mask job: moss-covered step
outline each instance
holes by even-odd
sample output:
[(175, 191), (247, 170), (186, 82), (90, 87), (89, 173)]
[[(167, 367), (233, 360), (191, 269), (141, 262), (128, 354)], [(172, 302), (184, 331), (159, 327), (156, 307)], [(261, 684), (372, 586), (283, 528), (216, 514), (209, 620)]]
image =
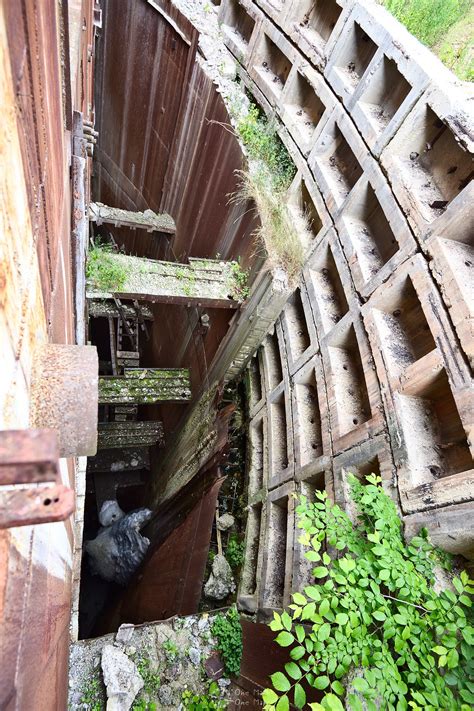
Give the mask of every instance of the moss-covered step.
[(89, 471), (96, 473), (103, 473), (110, 472), (117, 473), (145, 469), (150, 469), (149, 451), (147, 446), (142, 447), (128, 447), (122, 451), (117, 449), (102, 449), (94, 456), (88, 458), (87, 466)]
[[(99, 318), (116, 318), (120, 317), (119, 309), (113, 300), (99, 299), (88, 299), (88, 312), (90, 317)], [(154, 318), (151, 308), (147, 305), (141, 304), (139, 305), (140, 313), (143, 319), (152, 321)], [(125, 317), (129, 319), (133, 319), (137, 318), (137, 312), (135, 308), (128, 304), (122, 304), (122, 307)]]
[(125, 376), (104, 376), (99, 378), (99, 403), (128, 403), (147, 404), (170, 401), (175, 402), (188, 402), (191, 398), (191, 391), (189, 370), (183, 369), (125, 368)]
[(149, 232), (157, 231), (172, 234), (176, 233), (176, 226), (172, 217), (167, 214), (158, 214), (151, 210), (145, 210), (144, 212), (132, 211), (108, 206), (99, 202), (89, 204), (89, 220), (94, 222), (98, 225), (105, 223), (112, 224), (116, 227), (127, 227), (131, 229), (144, 229)]
[(132, 447), (149, 446), (157, 444), (161, 447), (164, 446), (164, 434), (162, 422), (156, 421), (148, 421), (140, 422), (129, 421), (125, 422), (115, 422), (99, 423), (98, 430), (98, 449), (110, 449)]
[(217, 308), (237, 308), (246, 292), (242, 285), (245, 275), (236, 262), (190, 258), (188, 264), (159, 261), (112, 252), (95, 248), (88, 262), (87, 299), (111, 299), (113, 294), (119, 298), (143, 300), (154, 302), (174, 303)]

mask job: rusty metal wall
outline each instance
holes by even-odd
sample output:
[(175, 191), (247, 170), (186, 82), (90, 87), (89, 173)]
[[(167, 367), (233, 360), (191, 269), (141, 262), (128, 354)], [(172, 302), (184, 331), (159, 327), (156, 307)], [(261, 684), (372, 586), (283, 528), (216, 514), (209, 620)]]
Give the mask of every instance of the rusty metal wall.
[[(1, 263), (0, 286), (0, 427), (4, 429), (27, 428), (29, 424), (29, 396), (33, 356), (36, 346), (49, 342), (74, 343), (74, 317), (72, 305), (70, 256), (70, 141), (65, 112), (67, 102), (62, 65), (66, 44), (65, 10), (67, 3), (53, 0), (19, 0), (0, 4), (0, 91), (2, 99), (2, 120), (0, 188), (0, 243)], [(73, 533), (70, 521), (5, 529), (0, 532), (0, 709), (39, 709), (46, 711), (66, 708)], [(87, 35), (81, 31), (82, 22), (91, 23), (93, 0), (82, 0), (80, 24), (75, 27), (80, 37)], [(61, 459), (61, 482), (73, 487), (74, 465), (72, 460)]]
[[(133, 209), (168, 211), (176, 221), (176, 235), (171, 241), (166, 237), (122, 230), (117, 231), (118, 240), (130, 253), (157, 259), (183, 260), (190, 256), (234, 258), (241, 256), (244, 264), (251, 264), (254, 258), (253, 232), (256, 226), (254, 214), (243, 205), (229, 204), (229, 196), (238, 189), (239, 178), (234, 172), (242, 168), (242, 155), (237, 141), (225, 126), (229, 119), (222, 99), (196, 59), (197, 33), (187, 20), (166, 0), (159, 3), (176, 27), (148, 3), (138, 0), (122, 3), (118, 0), (105, 0), (103, 30), (97, 58), (96, 83), (97, 126), (100, 134), (96, 160), (95, 198), (107, 204)], [(145, 352), (146, 362), (159, 367), (190, 367), (194, 393), (206, 380), (207, 370), (227, 330), (230, 314), (210, 309), (211, 329), (205, 334), (200, 333), (199, 311), (178, 306), (154, 305), (155, 325), (152, 341)], [(168, 405), (148, 412), (150, 417), (157, 415), (164, 420), (167, 434), (172, 429), (186, 408)]]

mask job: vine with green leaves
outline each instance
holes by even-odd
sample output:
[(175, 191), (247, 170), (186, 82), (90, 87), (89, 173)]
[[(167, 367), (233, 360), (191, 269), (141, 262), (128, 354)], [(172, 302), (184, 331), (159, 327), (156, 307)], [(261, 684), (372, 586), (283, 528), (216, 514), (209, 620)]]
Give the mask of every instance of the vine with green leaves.
[[(315, 582), (293, 595), (293, 603), (281, 614), (275, 613), (270, 628), (277, 633), (276, 642), (289, 650), (289, 660), (284, 669), (271, 675), (272, 687), (262, 692), (266, 711), (286, 711), (292, 702), (298, 709), (309, 708), (313, 711), (377, 711), (434, 710), (469, 711), (474, 703), (474, 634), (471, 599), (474, 585), (465, 571), (452, 579), (452, 586), (437, 592), (435, 588), (434, 567), (450, 568), (449, 556), (431, 546), (424, 531), (406, 544), (403, 537), (402, 525), (393, 502), (383, 491), (380, 478), (371, 475), (366, 486), (350, 475), (351, 494), (359, 516), (354, 524), (340, 507), (331, 503), (325, 492), (316, 492), (316, 501), (310, 502), (304, 496), (296, 509), (302, 534), (299, 541), (310, 549), (304, 555), (315, 564), (313, 571)], [(307, 693), (311, 687), (319, 691), (322, 697), (319, 702), (307, 703)]]
[(240, 667), (242, 655), (242, 630), (240, 620), (240, 616), (235, 606), (229, 609), (225, 614), (219, 613), (214, 619), (211, 630), (212, 634), (216, 640), (217, 648), (223, 661), (226, 675), (233, 676), (237, 676), (240, 672)]

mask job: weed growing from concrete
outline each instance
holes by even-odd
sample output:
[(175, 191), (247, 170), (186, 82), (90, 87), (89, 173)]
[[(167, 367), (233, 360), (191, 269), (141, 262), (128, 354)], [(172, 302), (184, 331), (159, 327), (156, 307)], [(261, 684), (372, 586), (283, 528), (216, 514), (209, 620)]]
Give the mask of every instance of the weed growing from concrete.
[(107, 291), (120, 291), (125, 284), (127, 276), (127, 272), (124, 266), (116, 259), (114, 250), (111, 245), (102, 243), (96, 243), (90, 250), (88, 254), (86, 269), (86, 276), (91, 285), (100, 290)]
[(245, 546), (243, 541), (239, 541), (236, 534), (232, 534), (229, 539), (226, 551), (225, 556), (228, 562), (232, 569), (236, 569), (243, 563), (244, 555), (244, 550)]
[(81, 703), (87, 711), (100, 711), (104, 708), (102, 688), (99, 679), (94, 677), (88, 680), (88, 681), (82, 692)]
[(226, 674), (230, 676), (239, 675), (242, 653), (242, 632), (239, 614), (235, 606), (228, 610), (226, 614), (218, 614), (214, 619), (211, 630), (217, 642), (217, 648), (224, 664)]
[(248, 279), (248, 271), (243, 270), (240, 264), (240, 260), (230, 262), (232, 280), (230, 294), (232, 298), (238, 301), (244, 301), (249, 296)]
[(314, 582), (292, 596), (294, 601), (282, 614), (276, 613), (269, 627), (277, 633), (276, 644), (289, 649), (288, 662), (270, 677), (273, 687), (262, 692), (266, 710), (288, 709), (291, 702), (298, 709), (307, 708), (306, 690), (309, 686), (324, 693), (321, 703), (308, 704), (315, 711), (358, 711), (381, 708), (391, 711), (412, 709), (449, 709), (453, 711), (468, 711), (474, 702), (472, 680), (474, 632), (471, 597), (474, 585), (465, 571), (452, 579), (452, 588), (436, 592), (434, 566), (448, 565), (446, 555), (440, 557), (423, 532), (406, 544), (402, 526), (393, 501), (383, 490), (380, 477), (369, 475), (365, 485), (351, 474), (349, 481), (358, 516), (355, 524), (340, 507), (331, 503), (326, 492), (316, 492), (314, 502), (302, 497), (296, 511), (299, 517), (298, 526), (304, 531), (298, 541), (307, 548), (306, 558), (313, 563)]
[(210, 684), (208, 693), (201, 695), (194, 694), (188, 690), (184, 691), (182, 695), (182, 703), (185, 710), (192, 711), (223, 711), (227, 706), (227, 702), (219, 699), (220, 691), (218, 684), (214, 681)]
[(168, 639), (163, 644), (163, 648), (165, 651), (166, 658), (169, 663), (173, 663), (178, 659), (179, 655), (179, 650), (176, 644), (172, 640)]

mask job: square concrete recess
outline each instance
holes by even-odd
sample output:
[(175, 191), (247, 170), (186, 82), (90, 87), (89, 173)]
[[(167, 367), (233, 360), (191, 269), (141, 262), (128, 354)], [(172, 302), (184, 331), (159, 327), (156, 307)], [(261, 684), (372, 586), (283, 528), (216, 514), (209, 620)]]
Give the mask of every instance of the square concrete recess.
[(450, 86), (451, 91), (429, 90), (421, 97), (407, 117), (390, 143), (381, 153), (381, 160), (393, 189), (413, 228), (418, 235), (423, 234), (428, 226), (445, 211), (449, 204), (464, 191), (473, 177), (474, 121), (469, 101), (474, 95), (472, 88)]
[(293, 446), (293, 435), (291, 411), (291, 403), (287, 388), (283, 388), (283, 383), (277, 390), (273, 392), (268, 401), (268, 441), (269, 469), (268, 488), (271, 489), (292, 478), (294, 471)]
[(281, 316), (281, 324), (286, 347), (286, 356), (289, 373), (294, 374), (318, 348), (318, 341), (309, 298), (304, 283), (295, 291), (288, 301)]
[(284, 23), (284, 29), (298, 47), (319, 70), (323, 72), (327, 57), (343, 25), (344, 19), (343, 7), (347, 4), (345, 0), (300, 0), (292, 4), (292, 11), (287, 14)]
[(333, 447), (333, 452), (341, 452), (377, 435), (384, 425), (378, 382), (375, 373), (375, 369), (364, 329), (361, 321), (357, 315), (348, 313), (321, 342), (321, 348), (324, 370), (326, 377)]
[(365, 171), (351, 192), (339, 217), (336, 221), (336, 225), (357, 291), (365, 300), (375, 288), (388, 278), (395, 268), (416, 251), (417, 246), (407, 222), (394, 197), (378, 165), (371, 159), (364, 164)]
[(262, 410), (249, 424), (249, 441), (248, 464), (248, 492), (249, 500), (252, 500), (266, 489), (268, 478), (268, 435), (266, 411)]
[(272, 106), (280, 103), (283, 90), (287, 81), (296, 56), (295, 50), (282, 33), (277, 30), (270, 22), (264, 20), (259, 27), (259, 31), (255, 38), (248, 61), (248, 70), (250, 77), (255, 83)]
[(368, 475), (374, 474), (381, 477), (384, 490), (393, 498), (396, 504), (398, 498), (395, 477), (395, 470), (391, 456), (389, 437), (385, 434), (381, 434), (333, 458), (333, 471), (335, 502), (342, 507), (354, 522), (357, 517), (357, 511), (352, 499), (347, 475), (352, 474), (364, 484)]
[[(292, 591), (303, 591), (304, 587), (313, 583), (314, 579), (312, 572), (314, 568), (317, 564), (308, 560), (305, 556), (305, 552), (309, 550), (309, 546), (303, 546), (298, 540), (302, 532), (298, 525), (298, 515), (295, 511), (295, 534), (293, 560)], [(307, 498), (310, 503), (316, 501), (316, 492), (321, 492), (329, 489), (331, 477), (329, 469), (323, 467), (306, 478), (301, 480), (297, 488), (297, 493)], [(326, 549), (325, 540), (322, 543), (321, 553)], [(296, 506), (300, 503), (297, 499)]]
[(388, 282), (378, 289), (363, 308), (364, 318), (369, 335), (389, 419), (389, 427), (398, 475), (401, 500), (404, 511), (415, 511), (466, 499), (468, 489), (472, 484), (472, 458), (468, 443), (472, 439), (472, 383), (470, 373), (460, 353), (451, 348), (455, 339), (442, 303), (422, 257), (417, 255), (397, 270)]
[(265, 532), (265, 519), (262, 502), (248, 508), (245, 538), (245, 556), (240, 579), (240, 585), (238, 590), (237, 601), (239, 609), (251, 613), (255, 612), (258, 607), (258, 600), (261, 575), (263, 552), (263, 547), (262, 542)]
[(296, 229), (304, 247), (305, 253), (307, 256), (314, 250), (326, 228), (330, 226), (332, 222), (321, 195), (313, 177), (307, 167), (303, 166), (296, 174), (288, 190), (288, 206)]
[(305, 61), (300, 61), (294, 64), (287, 81), (282, 95), (280, 113), (283, 121), (303, 154), (307, 156), (312, 146), (315, 132), (325, 113), (329, 114), (334, 106), (335, 98), (320, 74), (313, 69)]
[(407, 541), (411, 540), (423, 528), (427, 528), (432, 544), (442, 548), (453, 554), (461, 554), (470, 561), (474, 561), (474, 527), (471, 523), (474, 519), (474, 502), (469, 502), (430, 511), (412, 514), (404, 517), (404, 533)]
[(281, 329), (277, 323), (272, 332), (267, 335), (263, 343), (263, 358), (262, 358), (266, 396), (268, 398), (269, 394), (272, 392), (282, 383), (284, 375), (283, 370), (283, 365), (286, 359), (282, 359), (282, 354), (286, 353)]
[(249, 407), (250, 417), (252, 417), (263, 407), (265, 400), (265, 392), (263, 378), (263, 349), (261, 346), (256, 354), (251, 360), (247, 368), (247, 389), (249, 401)]
[(290, 389), (292, 400), (293, 429), (296, 476), (302, 478), (310, 475), (320, 470), (322, 460), (326, 466), (331, 454), (331, 446), (328, 409), (325, 383), (320, 355), (314, 355), (290, 380)]
[(383, 147), (396, 131), (401, 122), (429, 82), (428, 75), (417, 60), (419, 53), (419, 43), (383, 8), (371, 5), (369, 9), (360, 3), (355, 3), (329, 59), (325, 74), (334, 91), (342, 98), (373, 154), (378, 156)]
[(353, 309), (358, 309), (358, 302), (353, 287), (348, 267), (334, 229), (330, 229), (322, 238), (306, 265), (303, 274), (312, 311), (320, 340), (329, 333), (349, 311), (351, 305)]
[(433, 223), (427, 234), (424, 245), (432, 259), (430, 266), (435, 279), (441, 288), (441, 292), (464, 351), (474, 369), (474, 292), (474, 213), (472, 209), (474, 202), (474, 183), (472, 183), (452, 202), (444, 214)]
[(293, 4), (291, 0), (255, 0), (255, 4), (259, 6), (277, 25), (281, 27), (283, 22), (284, 18), (291, 9)]
[(269, 493), (265, 506), (266, 510), (266, 527), (262, 569), (262, 579), (260, 603), (259, 607), (263, 610), (281, 609), (289, 604), (290, 600), (292, 577), (294, 530), (294, 511), (295, 501), (291, 495), (295, 489), (295, 482), (290, 482)]
[(245, 62), (251, 39), (257, 23), (262, 18), (262, 14), (252, 3), (247, 0), (223, 0), (219, 12), (219, 22), (225, 38), (225, 44), (241, 63), (245, 64)]
[(350, 119), (342, 107), (335, 107), (334, 111), (316, 133), (314, 146), (308, 158), (308, 164), (325, 199), (327, 207), (334, 219), (349, 194), (363, 174), (362, 163), (367, 160), (367, 149)]

